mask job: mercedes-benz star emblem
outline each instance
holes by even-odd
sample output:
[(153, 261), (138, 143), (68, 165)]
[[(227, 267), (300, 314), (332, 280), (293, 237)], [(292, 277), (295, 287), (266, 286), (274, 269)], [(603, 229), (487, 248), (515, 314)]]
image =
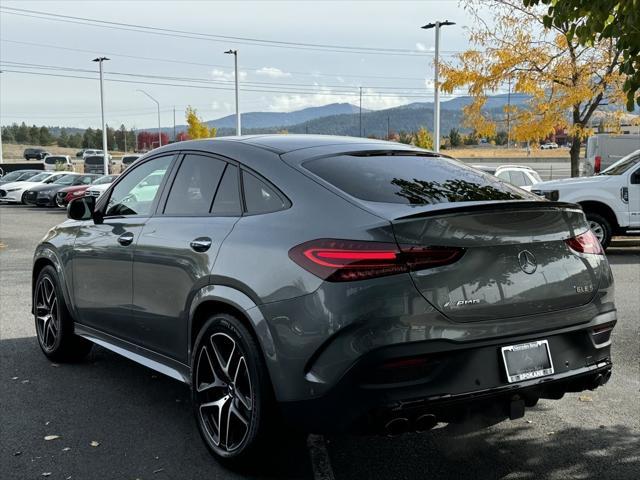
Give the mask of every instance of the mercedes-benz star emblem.
[(537, 268), (537, 264), (535, 256), (531, 252), (527, 250), (522, 250), (518, 255), (518, 260), (522, 271), (528, 274), (533, 274)]

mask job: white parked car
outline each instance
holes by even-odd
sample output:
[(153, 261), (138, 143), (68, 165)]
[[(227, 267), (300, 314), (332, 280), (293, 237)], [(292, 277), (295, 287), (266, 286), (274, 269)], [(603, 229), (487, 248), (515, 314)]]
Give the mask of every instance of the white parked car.
[(579, 204), (583, 209), (593, 232), (600, 241), (604, 248), (608, 246), (613, 235), (626, 233), (631, 230), (640, 230), (640, 149), (623, 158), (595, 176), (570, 178), (539, 183), (531, 191), (550, 200), (568, 202)]
[(558, 144), (554, 142), (546, 142), (546, 143), (541, 145), (540, 148), (541, 149), (555, 149), (559, 148)]
[(105, 192), (115, 180), (120, 175), (112, 174), (101, 177), (93, 183), (85, 190), (84, 195), (87, 196), (92, 196), (97, 198)]
[(23, 203), (23, 195), (29, 189), (38, 185), (52, 183), (57, 179), (65, 175), (72, 174), (75, 172), (69, 171), (63, 171), (61, 172), (43, 172), (29, 179), (29, 181), (24, 181), (5, 184), (0, 187), (0, 202), (7, 203)]
[(73, 170), (73, 163), (68, 155), (50, 155), (45, 158), (43, 162), (45, 171), (55, 171), (59, 164), (63, 166), (64, 170)]
[(495, 176), (504, 181), (524, 189), (530, 191), (532, 187), (542, 181), (542, 179), (536, 171), (530, 167), (521, 165), (501, 165), (497, 166), (473, 165), (473, 167)]

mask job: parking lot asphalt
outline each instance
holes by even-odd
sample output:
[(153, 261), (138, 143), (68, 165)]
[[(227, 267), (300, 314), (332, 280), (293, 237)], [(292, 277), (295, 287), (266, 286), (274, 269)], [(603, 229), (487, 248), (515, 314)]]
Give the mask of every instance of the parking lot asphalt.
[(567, 479), (632, 479), (640, 477), (640, 248), (636, 242), (626, 242), (628, 247), (611, 247), (607, 253), (614, 272), (619, 322), (613, 336), (614, 377), (603, 389), (568, 395), (560, 401), (542, 400), (520, 420), (508, 421), (470, 434), (446, 427), (422, 434), (409, 434), (399, 437), (319, 436), (292, 438), (281, 453), (259, 465), (247, 465), (244, 473), (233, 472), (216, 463), (202, 444), (193, 421), (187, 387), (96, 346), (86, 362), (74, 365), (50, 363), (41, 353), (36, 341), (30, 307), (31, 259), (35, 246), (50, 227), (64, 220), (63, 211), (0, 205), (0, 479), (237, 479), (241, 478), (382, 479), (527, 479), (532, 478)]

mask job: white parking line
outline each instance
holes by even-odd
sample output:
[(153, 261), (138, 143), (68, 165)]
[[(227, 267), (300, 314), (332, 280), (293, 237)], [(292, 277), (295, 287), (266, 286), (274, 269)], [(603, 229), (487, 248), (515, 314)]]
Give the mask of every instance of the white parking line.
[(307, 439), (307, 446), (309, 450), (313, 473), (314, 473), (314, 480), (335, 480), (324, 438), (322, 435), (309, 435)]

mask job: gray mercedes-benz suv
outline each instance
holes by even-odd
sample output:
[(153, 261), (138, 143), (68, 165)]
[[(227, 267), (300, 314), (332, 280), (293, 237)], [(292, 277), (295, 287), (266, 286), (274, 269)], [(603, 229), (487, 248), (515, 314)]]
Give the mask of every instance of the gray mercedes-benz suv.
[(238, 460), (261, 451), (280, 427), (280, 417), (307, 431), (350, 430), (393, 433), (428, 429), (441, 422), (460, 422), (480, 414), (493, 421), (520, 417), (541, 398), (559, 399), (567, 392), (595, 389), (611, 376), (610, 339), (616, 320), (611, 269), (579, 206), (542, 199), (447, 157), (401, 144), (344, 137), (268, 135), (181, 142), (151, 151), (125, 171), (98, 200), (89, 196), (69, 203), (68, 220), (50, 231), (36, 249), (33, 270), (33, 309), (39, 344), (46, 355), (56, 361), (82, 359), (94, 342), (191, 386), (195, 418), (206, 445), (217, 457)]

